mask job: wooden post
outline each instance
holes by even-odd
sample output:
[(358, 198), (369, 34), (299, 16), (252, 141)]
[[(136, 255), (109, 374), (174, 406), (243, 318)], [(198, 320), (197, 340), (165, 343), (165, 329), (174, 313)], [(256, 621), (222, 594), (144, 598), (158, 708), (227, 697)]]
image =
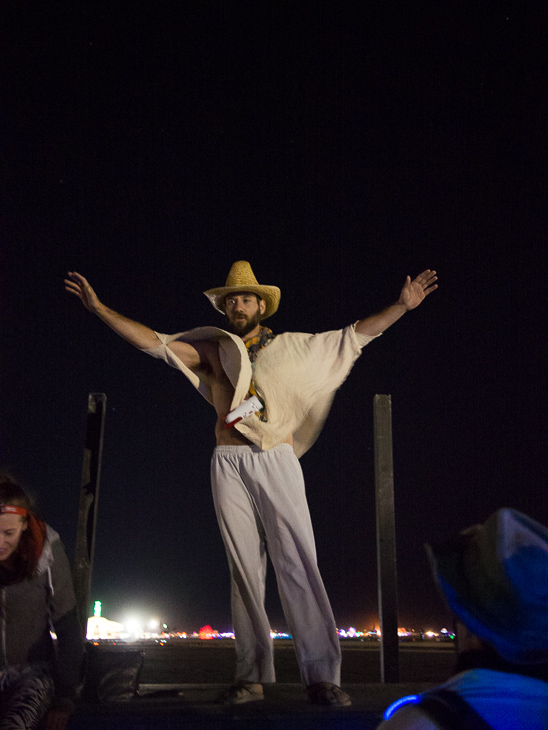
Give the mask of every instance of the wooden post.
[(381, 683), (397, 683), (399, 678), (398, 604), (394, 506), (394, 484), (391, 407), (391, 396), (376, 394), (374, 398), (374, 424), (377, 552), (378, 598), (381, 639)]
[(102, 393), (90, 393), (88, 397), (87, 422), (81, 484), (73, 578), (76, 596), (78, 613), (84, 636), (86, 635), (95, 542), (95, 534), (101, 467), (105, 415), (106, 411), (106, 396)]

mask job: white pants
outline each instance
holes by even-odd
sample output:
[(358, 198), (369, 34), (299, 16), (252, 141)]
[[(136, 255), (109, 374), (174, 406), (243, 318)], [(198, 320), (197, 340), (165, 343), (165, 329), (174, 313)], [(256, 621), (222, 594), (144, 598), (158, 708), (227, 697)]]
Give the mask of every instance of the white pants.
[(232, 615), (236, 641), (236, 680), (252, 682), (275, 682), (272, 642), (269, 623), (264, 606), (267, 558), (266, 547), (275, 570), (283, 610), (293, 639), (303, 683), (306, 687), (320, 680), (340, 684), (341, 653), (333, 615), (318, 568), (313, 534), (300, 464), (290, 444), (283, 444), (266, 451), (254, 446), (219, 446), (214, 449), (211, 465), (211, 481), (216, 512), (230, 567)]

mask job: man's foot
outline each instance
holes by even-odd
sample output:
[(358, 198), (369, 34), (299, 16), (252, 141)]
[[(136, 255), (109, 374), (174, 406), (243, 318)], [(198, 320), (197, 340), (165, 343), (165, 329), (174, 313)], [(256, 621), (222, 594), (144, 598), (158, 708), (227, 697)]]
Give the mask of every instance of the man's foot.
[(318, 682), (307, 687), (306, 689), (310, 702), (313, 704), (328, 706), (348, 706), (352, 704), (349, 695), (338, 686), (328, 682)]
[(223, 699), (225, 703), (232, 705), (237, 705), (247, 703), (264, 699), (263, 688), (261, 684), (255, 683), (237, 683), (223, 693)]

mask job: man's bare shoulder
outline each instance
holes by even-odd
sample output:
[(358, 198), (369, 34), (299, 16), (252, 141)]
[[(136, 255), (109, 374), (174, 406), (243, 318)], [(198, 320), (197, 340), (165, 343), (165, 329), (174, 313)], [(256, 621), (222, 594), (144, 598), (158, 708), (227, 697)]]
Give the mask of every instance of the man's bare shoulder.
[(209, 364), (219, 359), (219, 343), (215, 340), (199, 340), (192, 343), (199, 355), (201, 360), (204, 364), (209, 363)]
[(177, 357), (191, 370), (196, 371), (209, 372), (213, 367), (215, 362), (219, 360), (218, 351), (218, 343), (210, 340), (198, 340), (190, 343), (179, 340), (173, 340), (168, 346)]

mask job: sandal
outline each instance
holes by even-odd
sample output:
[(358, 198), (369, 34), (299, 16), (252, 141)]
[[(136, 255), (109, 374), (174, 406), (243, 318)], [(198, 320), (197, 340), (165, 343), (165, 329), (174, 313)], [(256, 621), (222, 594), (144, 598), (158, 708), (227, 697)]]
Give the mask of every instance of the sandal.
[(349, 695), (338, 686), (328, 682), (319, 682), (309, 686), (306, 690), (310, 701), (313, 704), (328, 706), (348, 706), (352, 704)]
[(257, 683), (239, 683), (230, 687), (223, 694), (223, 699), (225, 703), (232, 705), (238, 705), (264, 699), (264, 695), (262, 685)]

